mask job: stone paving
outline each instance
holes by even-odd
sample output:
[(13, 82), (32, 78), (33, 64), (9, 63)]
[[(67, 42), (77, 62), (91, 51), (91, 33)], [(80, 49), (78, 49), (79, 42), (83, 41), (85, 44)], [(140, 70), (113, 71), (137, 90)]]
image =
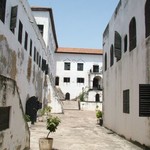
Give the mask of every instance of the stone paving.
[[(50, 136), (54, 138), (53, 146), (53, 150), (141, 150), (143, 149), (139, 147), (122, 138), (114, 133), (113, 133), (105, 128), (98, 125), (97, 125), (96, 121), (95, 112), (89, 111), (68, 110), (65, 110), (64, 114), (57, 114), (61, 119), (61, 123), (58, 128), (56, 132), (51, 134)], [(39, 146), (38, 141), (40, 137), (46, 137), (46, 136), (48, 132), (46, 129), (46, 122), (38, 122), (34, 124), (36, 125), (31, 126), (30, 130), (31, 132), (31, 150), (39, 150)]]

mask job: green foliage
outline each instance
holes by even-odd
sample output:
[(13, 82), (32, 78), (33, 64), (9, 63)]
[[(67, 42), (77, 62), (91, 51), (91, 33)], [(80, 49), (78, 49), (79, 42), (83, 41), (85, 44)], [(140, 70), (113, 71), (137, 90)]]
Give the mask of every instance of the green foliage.
[(49, 132), (47, 136), (47, 139), (50, 133), (51, 132), (55, 132), (57, 128), (57, 127), (61, 121), (56, 115), (56, 117), (54, 116), (55, 117), (51, 116), (47, 119), (47, 130), (49, 130)]
[(99, 110), (97, 110), (96, 113), (96, 117), (98, 118), (102, 118), (102, 112)]
[(29, 115), (25, 115), (24, 117), (26, 121), (26, 122), (30, 122), (31, 120), (30, 121), (30, 116)]
[(84, 101), (84, 92), (82, 92), (79, 97), (80, 99), (80, 101)]

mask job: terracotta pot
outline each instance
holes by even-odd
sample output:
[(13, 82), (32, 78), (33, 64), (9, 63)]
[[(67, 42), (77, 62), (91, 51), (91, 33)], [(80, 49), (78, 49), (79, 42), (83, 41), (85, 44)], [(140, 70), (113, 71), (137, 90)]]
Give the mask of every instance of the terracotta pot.
[(40, 138), (39, 141), (39, 146), (40, 150), (52, 150), (53, 138)]

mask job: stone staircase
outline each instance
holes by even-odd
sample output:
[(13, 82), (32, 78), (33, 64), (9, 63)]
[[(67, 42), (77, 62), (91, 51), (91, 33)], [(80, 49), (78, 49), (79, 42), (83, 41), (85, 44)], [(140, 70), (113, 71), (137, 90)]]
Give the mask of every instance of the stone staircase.
[(66, 110), (79, 110), (79, 106), (78, 101), (73, 101), (65, 100), (61, 102), (63, 103), (63, 109)]

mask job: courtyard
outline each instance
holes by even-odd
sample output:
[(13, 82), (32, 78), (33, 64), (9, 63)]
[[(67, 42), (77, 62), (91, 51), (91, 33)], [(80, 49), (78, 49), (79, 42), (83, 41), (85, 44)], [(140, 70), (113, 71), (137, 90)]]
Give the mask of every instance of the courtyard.
[[(94, 111), (88, 111), (70, 110), (66, 110), (65, 109), (64, 114), (54, 114), (56, 115), (61, 119), (61, 123), (58, 128), (56, 132), (51, 134), (50, 137), (54, 138), (53, 145), (53, 150), (141, 150), (143, 149), (139, 147), (121, 137), (109, 130), (105, 128), (98, 125), (97, 124), (97, 120)], [(46, 122), (36, 122), (34, 126), (33, 124), (30, 129), (31, 139), (30, 138), (31, 146), (30, 144), (31, 150), (39, 150), (39, 146), (38, 139), (42, 137), (46, 137), (48, 132), (46, 129)]]

